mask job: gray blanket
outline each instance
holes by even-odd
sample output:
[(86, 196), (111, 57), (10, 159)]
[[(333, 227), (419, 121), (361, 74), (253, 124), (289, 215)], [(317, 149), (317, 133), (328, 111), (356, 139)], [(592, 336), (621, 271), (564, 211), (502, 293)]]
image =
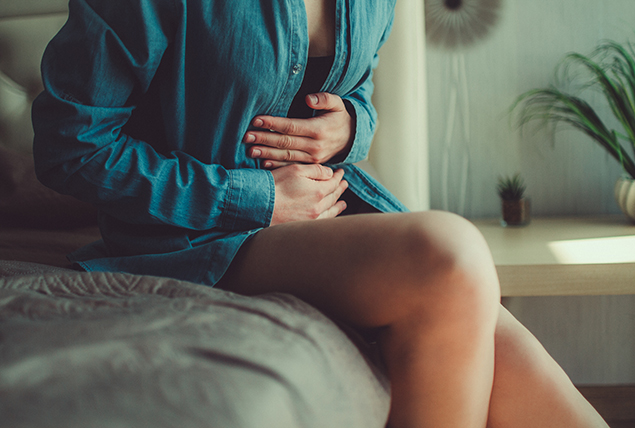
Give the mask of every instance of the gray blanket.
[(385, 376), (340, 328), (312, 307), (288, 295), (272, 294), (249, 298), (199, 285), (164, 278), (108, 273), (83, 273), (26, 263), (0, 262), (0, 427), (82, 427), (165, 427), (264, 428), (271, 427), (360, 428), (385, 427), (389, 403), (389, 389)]

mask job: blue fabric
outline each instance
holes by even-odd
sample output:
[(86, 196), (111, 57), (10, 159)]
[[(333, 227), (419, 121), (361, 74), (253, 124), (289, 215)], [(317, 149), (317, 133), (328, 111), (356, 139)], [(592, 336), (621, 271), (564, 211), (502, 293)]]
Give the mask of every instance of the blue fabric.
[[(105, 270), (166, 276), (212, 285), (218, 281), (244, 241), (270, 223), (276, 194), (272, 174), (246, 155), (246, 146), (240, 142), (254, 116), (261, 114), (285, 116), (302, 82), (309, 44), (304, 0), (70, 0), (69, 19), (44, 52), (42, 70), (45, 89), (33, 104), (34, 154), (38, 179), (53, 189), (98, 206), (103, 239), (68, 256), (88, 271)], [(377, 51), (387, 37), (392, 24), (394, 0), (337, 0), (335, 60), (322, 90), (340, 95), (356, 115), (355, 143), (341, 166), (352, 191), (379, 211), (405, 211), (405, 207), (372, 178), (351, 164), (366, 158), (376, 123), (376, 113), (371, 103), (372, 71), (378, 62)]]

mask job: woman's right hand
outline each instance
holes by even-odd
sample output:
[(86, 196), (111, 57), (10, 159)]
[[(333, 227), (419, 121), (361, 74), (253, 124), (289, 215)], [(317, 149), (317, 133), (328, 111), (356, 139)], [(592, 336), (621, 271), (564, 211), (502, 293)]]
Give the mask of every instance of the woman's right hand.
[(337, 217), (346, 207), (346, 202), (338, 200), (349, 185), (343, 178), (345, 172), (341, 169), (334, 172), (331, 168), (316, 164), (293, 164), (272, 170), (275, 184), (275, 203), (272, 217), (271, 226), (294, 221), (309, 220)]

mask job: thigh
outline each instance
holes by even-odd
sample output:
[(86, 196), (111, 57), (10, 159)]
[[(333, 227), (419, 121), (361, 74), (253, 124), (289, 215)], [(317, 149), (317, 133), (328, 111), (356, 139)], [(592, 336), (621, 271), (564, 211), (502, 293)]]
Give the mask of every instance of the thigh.
[(249, 295), (275, 291), (293, 294), (333, 316), (362, 326), (373, 327), (389, 323), (392, 315), (401, 310), (410, 302), (423, 296), (442, 292), (439, 279), (447, 270), (448, 265), (467, 249), (478, 252), (468, 243), (470, 239), (478, 239), (469, 223), (457, 216), (440, 212), (369, 214), (340, 217), (334, 219), (289, 223), (264, 229), (242, 247), (218, 287)]

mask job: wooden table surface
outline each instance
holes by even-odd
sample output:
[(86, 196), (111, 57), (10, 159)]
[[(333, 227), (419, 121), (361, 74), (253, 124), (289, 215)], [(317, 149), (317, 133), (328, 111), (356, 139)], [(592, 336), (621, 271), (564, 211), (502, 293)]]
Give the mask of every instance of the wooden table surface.
[(623, 216), (533, 218), (529, 225), (522, 227), (502, 227), (496, 218), (473, 221), (485, 237), (490, 246), (500, 279), (503, 296), (605, 295), (635, 294), (635, 224), (631, 223)]

